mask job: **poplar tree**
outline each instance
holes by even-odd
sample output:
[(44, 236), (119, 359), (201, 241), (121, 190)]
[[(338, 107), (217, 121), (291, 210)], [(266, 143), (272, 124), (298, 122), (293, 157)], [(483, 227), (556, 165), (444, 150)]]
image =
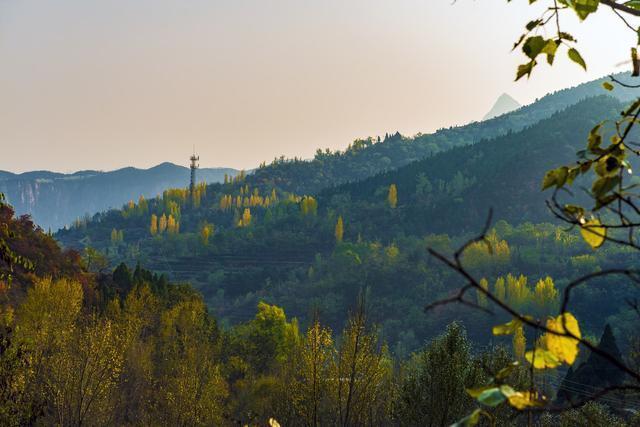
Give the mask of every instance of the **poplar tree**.
[(156, 215), (154, 214), (151, 215), (150, 228), (150, 232), (152, 236), (155, 236), (158, 232), (158, 219)]
[(340, 243), (341, 242), (343, 241), (344, 227), (342, 216), (339, 216), (335, 227), (335, 234), (336, 242)]
[(524, 334), (524, 330), (522, 326), (518, 327), (513, 336), (512, 342), (513, 346), (514, 355), (517, 361), (521, 363), (525, 361), (526, 339)]
[(245, 227), (249, 226), (251, 223), (252, 219), (251, 212), (249, 208), (245, 208), (242, 215), (241, 222), (242, 226)]
[(395, 184), (391, 184), (389, 187), (388, 194), (388, 200), (389, 206), (393, 209), (395, 209), (398, 201), (397, 188)]
[(208, 245), (210, 236), (214, 233), (214, 228), (213, 224), (211, 224), (205, 223), (202, 227), (200, 232), (201, 240), (204, 245)]
[(296, 411), (302, 419), (304, 425), (316, 427), (327, 423), (328, 407), (327, 407), (331, 384), (331, 374), (330, 370), (334, 351), (333, 342), (330, 329), (322, 327), (316, 317), (306, 333), (306, 337), (302, 345), (300, 359), (299, 376), (294, 385), (295, 391), (294, 395)]
[[(488, 303), (486, 295), (480, 291), (477, 291), (477, 301), (479, 306), (483, 307), (487, 307)], [(489, 284), (486, 278), (484, 278), (480, 281), (480, 285), (483, 289), (488, 290), (489, 288)]]
[(167, 227), (167, 218), (165, 214), (163, 213), (164, 214), (160, 217), (159, 222), (158, 229), (159, 227), (159, 233), (163, 234)]

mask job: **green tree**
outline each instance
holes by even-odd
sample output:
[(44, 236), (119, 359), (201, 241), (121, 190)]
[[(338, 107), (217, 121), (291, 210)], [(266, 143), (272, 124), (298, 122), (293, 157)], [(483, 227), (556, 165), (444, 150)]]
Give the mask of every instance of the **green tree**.
[(156, 415), (158, 424), (205, 426), (222, 424), (223, 404), (228, 392), (226, 384), (221, 374), (219, 362), (215, 360), (217, 349), (219, 333), (215, 324), (207, 315), (206, 307), (201, 300), (193, 299), (180, 302), (162, 314), (160, 329), (157, 370), (159, 407)]
[(474, 362), (470, 352), (470, 345), (463, 327), (456, 323), (449, 325), (445, 333), (432, 341), (425, 349), (415, 355), (405, 368), (395, 409), (396, 415), (402, 425), (419, 426), (440, 426), (449, 425), (466, 414), (474, 405), (473, 399), (467, 394), (466, 389), (479, 385), (481, 378), (481, 368)]

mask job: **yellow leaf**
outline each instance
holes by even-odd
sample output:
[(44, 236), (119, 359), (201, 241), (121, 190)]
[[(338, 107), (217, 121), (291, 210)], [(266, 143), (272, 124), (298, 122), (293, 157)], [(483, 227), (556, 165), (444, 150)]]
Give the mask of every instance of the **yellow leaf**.
[(570, 365), (574, 363), (578, 353), (578, 342), (577, 338), (581, 338), (581, 334), (577, 319), (570, 313), (564, 313), (556, 318), (552, 318), (547, 321), (547, 328), (552, 331), (562, 334), (568, 333), (576, 337), (574, 338), (562, 336), (547, 332), (544, 336), (545, 342), (547, 349), (555, 355), (561, 362), (565, 362)]
[(604, 243), (606, 236), (606, 228), (603, 227), (598, 219), (593, 219), (581, 225), (581, 234), (583, 238), (593, 249), (597, 249), (599, 247)]
[(466, 389), (466, 393), (473, 398), (476, 398), (485, 391), (489, 389), (495, 388), (495, 386), (493, 385), (490, 385), (481, 387), (478, 388)]
[(505, 324), (497, 325), (492, 328), (493, 335), (509, 335), (515, 333), (516, 330), (522, 327), (522, 323), (519, 319), (514, 319), (509, 322)]
[(508, 401), (511, 406), (519, 410), (522, 410), (531, 407), (535, 407), (542, 406), (543, 402), (536, 400), (537, 394), (526, 391), (521, 392), (516, 392), (508, 396)]
[(553, 353), (545, 349), (540, 348), (536, 348), (535, 351), (526, 351), (525, 356), (526, 360), (533, 365), (535, 369), (553, 369), (559, 366), (561, 363), (557, 356)]

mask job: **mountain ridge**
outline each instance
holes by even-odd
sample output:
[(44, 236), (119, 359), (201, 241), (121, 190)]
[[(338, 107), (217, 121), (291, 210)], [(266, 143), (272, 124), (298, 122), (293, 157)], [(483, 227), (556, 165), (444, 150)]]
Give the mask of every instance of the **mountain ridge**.
[(522, 107), (522, 105), (507, 93), (503, 93), (496, 101), (488, 113), (483, 117), (483, 121), (491, 119), (499, 116), (505, 114), (509, 113)]
[[(185, 187), (189, 186), (190, 172), (189, 168), (168, 162), (145, 169), (126, 167), (110, 171), (98, 171), (84, 170), (67, 174), (47, 171), (32, 171), (16, 174), (0, 170), (0, 190), (14, 207), (18, 215), (30, 214), (37, 224), (44, 228), (58, 229), (71, 224), (75, 219), (113, 208), (118, 208), (130, 200), (136, 200), (141, 196), (150, 198), (162, 193), (165, 189), (175, 187)], [(240, 171), (230, 168), (200, 168), (197, 173), (198, 182), (214, 183), (223, 181), (225, 175), (234, 176)]]

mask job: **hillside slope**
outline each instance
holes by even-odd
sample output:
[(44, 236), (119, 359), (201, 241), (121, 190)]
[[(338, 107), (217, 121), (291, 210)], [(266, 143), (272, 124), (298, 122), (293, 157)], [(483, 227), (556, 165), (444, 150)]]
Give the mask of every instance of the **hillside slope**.
[[(546, 208), (545, 201), (550, 195), (540, 191), (542, 178), (547, 170), (575, 161), (577, 151), (584, 148), (589, 130), (600, 120), (616, 118), (624, 104), (611, 97), (602, 96), (584, 100), (522, 131), (472, 145), (454, 149), (392, 171), (358, 182), (326, 190), (319, 197), (321, 206), (329, 204), (336, 208), (349, 206), (349, 217), (357, 226), (355, 232), (391, 238), (398, 233), (416, 234), (434, 232), (460, 233), (480, 229), (490, 208), (494, 208), (495, 218), (515, 223), (549, 221), (553, 219)], [(386, 201), (386, 192), (389, 184), (396, 184), (398, 193), (398, 207), (390, 216)]]
[[(80, 217), (113, 208), (118, 208), (130, 200), (137, 200), (142, 195), (147, 198), (154, 197), (167, 188), (188, 186), (190, 173), (188, 168), (169, 163), (164, 163), (148, 169), (125, 168), (109, 172), (91, 171), (81, 171), (71, 174), (64, 174), (46, 171), (37, 171), (18, 174), (0, 171), (0, 191), (6, 195), (8, 202), (12, 204), (18, 215), (30, 214), (36, 224), (45, 229), (50, 228), (54, 230), (69, 225)], [(234, 175), (239, 171), (225, 168), (198, 169), (198, 181), (211, 183), (222, 182), (225, 174)]]
[[(622, 103), (604, 96), (585, 100), (522, 131), (453, 150), (359, 182), (325, 190), (316, 199), (302, 198), (278, 190), (265, 192), (243, 180), (234, 184), (213, 184), (200, 191), (195, 208), (184, 191), (165, 192), (162, 198), (145, 204), (95, 215), (92, 221), (55, 234), (63, 246), (80, 249), (89, 245), (104, 251), (113, 263), (125, 262), (132, 266), (139, 262), (175, 281), (187, 281), (201, 290), (212, 312), (231, 325), (251, 318), (258, 300), (278, 304), (303, 321), (317, 308), (330, 327), (339, 328), (346, 313), (364, 286), (371, 289), (373, 321), (381, 323), (385, 337), (396, 351), (410, 351), (446, 322), (461, 318), (459, 307), (433, 317), (424, 317), (423, 304), (448, 294), (459, 286), (459, 278), (429, 257), (427, 247), (449, 252), (481, 227), (490, 206), (496, 210), (495, 221), (506, 219), (511, 225), (499, 221), (499, 238), (508, 239), (509, 258), (495, 261), (477, 249), (470, 261), (491, 277), (512, 273), (529, 275), (531, 286), (548, 275), (562, 284), (575, 275), (604, 266), (614, 266), (630, 255), (604, 249), (596, 259), (577, 233), (555, 224), (526, 224), (552, 221), (543, 203), (548, 194), (539, 190), (545, 170), (574, 159), (595, 122), (618, 115)], [(606, 319), (600, 298), (582, 299), (579, 313), (588, 313), (589, 323), (599, 328)], [(628, 288), (608, 286), (605, 302), (614, 314), (618, 303), (627, 296)], [(471, 337), (487, 332), (480, 319), (468, 319)], [(387, 200), (388, 188), (393, 182), (398, 188), (398, 205), (392, 209)], [(344, 233), (337, 238), (336, 225), (342, 216)]]
[[(487, 121), (475, 122), (462, 126), (446, 128), (431, 134), (420, 134), (413, 137), (404, 137), (398, 133), (387, 135), (380, 140), (372, 138), (354, 141), (345, 151), (334, 152), (318, 150), (313, 160), (287, 159), (282, 158), (274, 160), (272, 164), (259, 168), (249, 177), (248, 182), (263, 189), (274, 187), (299, 194), (315, 194), (329, 186), (361, 180), (381, 172), (398, 168), (429, 156), (455, 148), (519, 131), (587, 98), (601, 95), (605, 92), (601, 85), (605, 79), (599, 79), (579, 86), (551, 93), (531, 104)], [(631, 89), (618, 88), (609, 94), (622, 101), (627, 101), (636, 97)]]

